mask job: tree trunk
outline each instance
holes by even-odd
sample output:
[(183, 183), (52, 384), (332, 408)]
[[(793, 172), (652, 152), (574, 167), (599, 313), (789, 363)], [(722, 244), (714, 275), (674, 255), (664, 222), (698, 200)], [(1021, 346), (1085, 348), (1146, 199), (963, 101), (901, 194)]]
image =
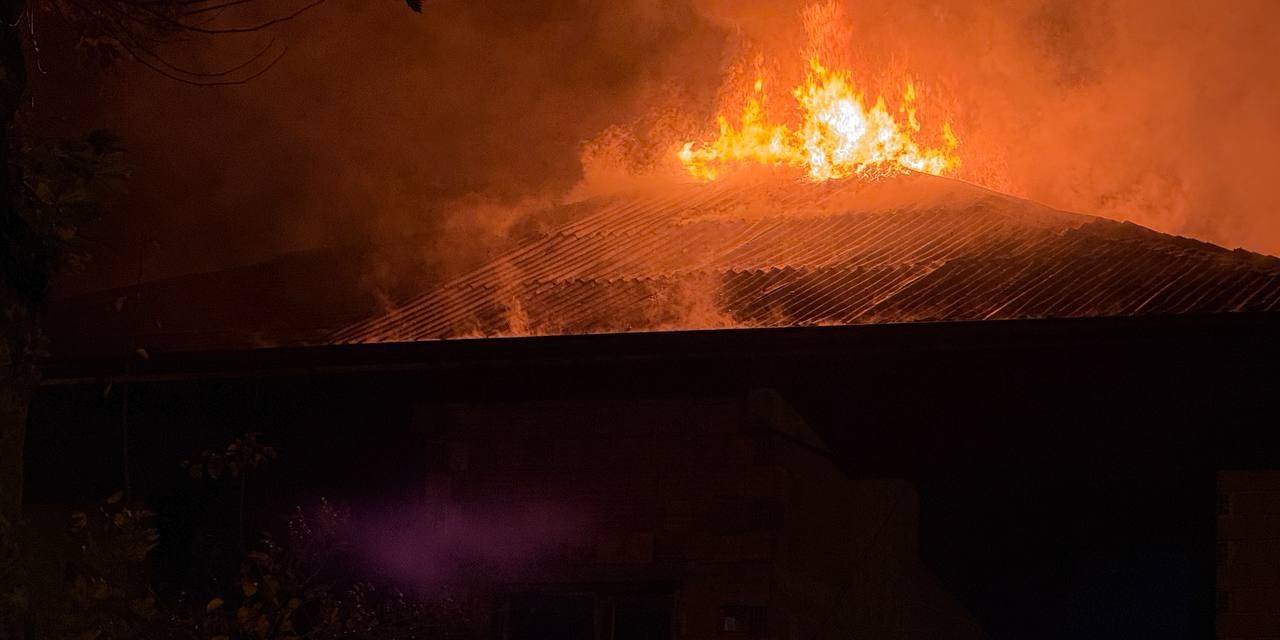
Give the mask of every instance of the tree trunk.
[(23, 469), (23, 454), (26, 416), (32, 385), (21, 373), (12, 371), (11, 366), (0, 372), (0, 475), (0, 497), (4, 502), (3, 512), (0, 512), (0, 640), (22, 637), (27, 605), (27, 595), (23, 556), (19, 543), (20, 538), (21, 500)]
[(23, 637), (26, 602), (18, 528), (22, 516), (23, 460), (27, 410), (36, 382), (35, 360), (39, 333), (38, 313), (48, 285), (48, 259), (44, 245), (19, 210), (20, 165), (14, 129), (16, 116), (27, 89), (24, 47), (18, 23), (26, 7), (26, 0), (0, 0), (0, 96), (0, 153), (4, 154), (0, 175), (0, 640)]

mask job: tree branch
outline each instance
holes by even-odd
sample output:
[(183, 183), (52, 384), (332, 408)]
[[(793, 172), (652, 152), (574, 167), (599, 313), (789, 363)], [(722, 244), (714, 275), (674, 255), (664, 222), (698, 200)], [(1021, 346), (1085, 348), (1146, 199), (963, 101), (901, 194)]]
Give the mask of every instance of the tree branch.
[[(95, 0), (100, 4), (113, 3), (120, 6), (136, 9), (144, 12), (162, 24), (174, 29), (212, 35), (258, 32), (276, 25), (293, 20), (308, 11), (324, 3), (327, 0), (313, 0), (291, 12), (264, 21), (256, 24), (238, 27), (210, 28), (189, 24), (155, 11), (134, 0)], [(132, 20), (149, 27), (142, 19), (131, 15)], [(228, 0), (233, 3), (239, 0)], [(252, 2), (258, 0), (246, 0)]]
[[(178, 66), (157, 52), (147, 48), (138, 48), (141, 52), (148, 55), (157, 63), (178, 74), (195, 78), (226, 78), (249, 67), (264, 57), (279, 41), (273, 38), (266, 46), (244, 61), (231, 67), (212, 72), (191, 70)], [(280, 59), (287, 47), (284, 47), (261, 72), (267, 70)]]
[[(230, 0), (217, 4), (211, 4), (207, 6), (180, 12), (184, 17), (223, 9), (236, 6), (255, 2), (259, 0)], [(211, 0), (200, 0), (200, 5), (208, 2)]]
[(245, 84), (263, 75), (276, 65), (288, 51), (287, 46), (282, 48), (280, 52), (266, 65), (251, 75), (238, 79), (214, 80), (194, 80), (190, 78), (185, 78), (170, 72), (162, 66), (153, 63), (126, 46), (126, 51), (138, 62), (153, 71), (167, 78), (189, 85), (207, 87), (240, 85)]

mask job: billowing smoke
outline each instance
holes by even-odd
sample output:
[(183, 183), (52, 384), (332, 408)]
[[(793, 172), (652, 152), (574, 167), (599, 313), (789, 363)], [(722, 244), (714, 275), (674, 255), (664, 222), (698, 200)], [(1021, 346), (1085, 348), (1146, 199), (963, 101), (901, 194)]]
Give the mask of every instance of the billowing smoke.
[[(271, 34), (290, 44), (288, 55), (267, 74), (246, 85), (212, 89), (178, 84), (124, 62), (103, 74), (86, 72), (73, 55), (41, 62), (50, 74), (37, 78), (37, 113), (44, 128), (60, 132), (103, 126), (119, 132), (136, 167), (130, 195), (119, 207), (120, 215), (93, 231), (105, 244), (89, 277), (107, 285), (133, 280), (140, 237), (145, 239), (144, 278), (244, 264), (284, 251), (345, 244), (412, 245), (461, 263), (482, 254), (518, 213), (556, 200), (580, 179), (580, 145), (613, 123), (633, 121), (661, 92), (704, 91), (688, 103), (713, 106), (723, 34), (683, 2), (552, 2), (435, 0), (418, 16), (397, 0), (333, 0)], [(179, 42), (169, 48), (184, 66), (224, 66), (240, 52), (257, 50), (267, 34), (200, 42), (195, 57)], [(391, 253), (414, 253), (403, 247), (390, 247)], [(46, 39), (43, 50), (59, 50)]]
[[(110, 127), (122, 135), (137, 167), (133, 193), (99, 234), (105, 244), (93, 284), (111, 284), (134, 277), (139, 239), (146, 238), (145, 277), (230, 266), (302, 248), (367, 243), (389, 246), (389, 272), (404, 253), (430, 252), (445, 263), (469, 264), (484, 257), (524, 210), (599, 192), (599, 182), (659, 166), (676, 141), (710, 133), (722, 79), (751, 50), (791, 65), (807, 44), (799, 15), (806, 3), (721, 0), (612, 1), (435, 0), (420, 17), (392, 1), (333, 0), (276, 33), (292, 47), (277, 69), (247, 85), (212, 90), (178, 85), (135, 67), (121, 67), (89, 82), (73, 63), (48, 58), (34, 98), (41, 102), (43, 126), (55, 129)], [(922, 113), (948, 118), (961, 140), (959, 177), (1059, 207), (1132, 220), (1165, 231), (1280, 254), (1280, 170), (1271, 158), (1280, 144), (1280, 87), (1268, 80), (1280, 62), (1280, 5), (1268, 0), (1236, 0), (1228, 6), (1194, 0), (850, 0), (846, 3), (854, 74), (878, 91), (879, 70), (903, 71), (919, 80)], [(223, 51), (200, 51), (194, 57), (213, 62)]]
[[(920, 80), (923, 113), (950, 119), (961, 139), (959, 177), (1060, 208), (1136, 221), (1160, 230), (1280, 254), (1280, 193), (1273, 186), (1280, 170), (1269, 158), (1280, 143), (1280, 87), (1264, 80), (1280, 62), (1280, 5), (1264, 0), (1241, 0), (1227, 8), (1189, 0), (1007, 0), (992, 2), (849, 0), (843, 5), (852, 37), (850, 66), (865, 87), (892, 97), (898, 88), (881, 83), (908, 74)], [(794, 57), (803, 45), (798, 15), (808, 2), (756, 3), (704, 0), (702, 12), (774, 55)]]

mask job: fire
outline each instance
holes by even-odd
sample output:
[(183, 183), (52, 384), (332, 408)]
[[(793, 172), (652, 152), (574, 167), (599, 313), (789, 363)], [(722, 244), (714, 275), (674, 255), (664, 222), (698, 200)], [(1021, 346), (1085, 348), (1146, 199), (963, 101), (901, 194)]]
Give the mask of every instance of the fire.
[(801, 120), (796, 128), (767, 120), (765, 105), (765, 80), (759, 76), (736, 122), (723, 115), (718, 116), (719, 135), (714, 141), (704, 144), (686, 142), (677, 155), (690, 174), (702, 180), (714, 180), (724, 168), (736, 165), (755, 164), (803, 168), (813, 181), (914, 171), (940, 175), (959, 165), (955, 153), (959, 141), (947, 122), (940, 129), (941, 147), (923, 147), (912, 138), (921, 131), (916, 108), (915, 84), (906, 82), (895, 118), (883, 97), (878, 97), (869, 107), (847, 71), (829, 70), (816, 56), (810, 58), (804, 82), (792, 92)]

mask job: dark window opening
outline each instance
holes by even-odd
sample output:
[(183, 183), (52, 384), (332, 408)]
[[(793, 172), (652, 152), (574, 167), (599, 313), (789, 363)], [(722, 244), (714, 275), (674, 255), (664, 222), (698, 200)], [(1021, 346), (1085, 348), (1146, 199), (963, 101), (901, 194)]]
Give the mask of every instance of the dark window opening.
[(722, 634), (748, 638), (761, 637), (767, 633), (766, 607), (761, 606), (736, 604), (721, 607), (720, 630)]
[(577, 592), (519, 594), (507, 598), (501, 631), (496, 637), (507, 640), (672, 640), (672, 600), (669, 594), (600, 592)]
[(672, 636), (672, 611), (670, 598), (658, 596), (631, 596), (617, 598), (612, 601), (612, 633), (609, 640), (669, 640)]
[(524, 594), (512, 598), (509, 606), (507, 632), (502, 636), (508, 640), (596, 640), (595, 629), (595, 600), (590, 594)]

